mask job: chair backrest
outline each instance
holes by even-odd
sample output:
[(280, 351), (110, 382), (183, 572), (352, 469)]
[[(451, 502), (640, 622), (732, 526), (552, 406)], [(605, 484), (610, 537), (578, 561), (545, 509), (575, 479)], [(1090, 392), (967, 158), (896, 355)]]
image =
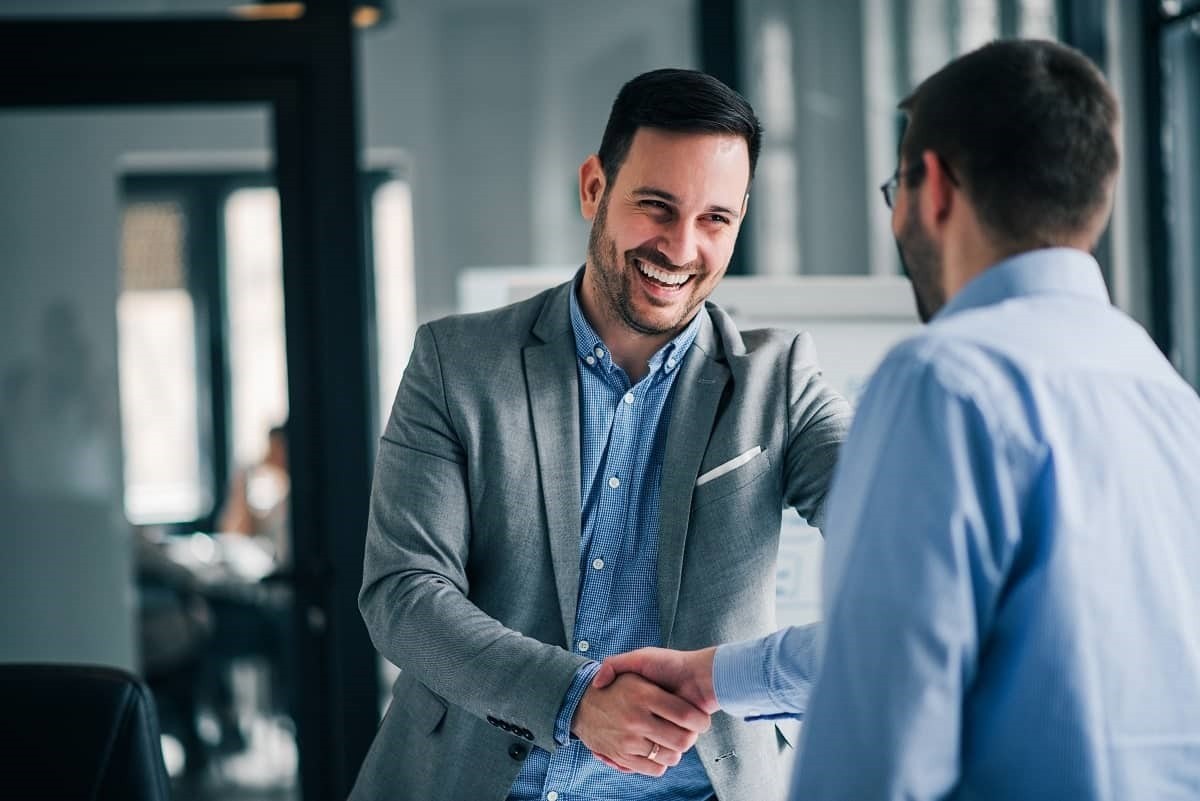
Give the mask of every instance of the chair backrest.
[(135, 675), (109, 667), (51, 664), (0, 664), (0, 715), (8, 743), (0, 752), (0, 799), (85, 799), (89, 801), (169, 801), (169, 782), (162, 755), (159, 725), (150, 691)]

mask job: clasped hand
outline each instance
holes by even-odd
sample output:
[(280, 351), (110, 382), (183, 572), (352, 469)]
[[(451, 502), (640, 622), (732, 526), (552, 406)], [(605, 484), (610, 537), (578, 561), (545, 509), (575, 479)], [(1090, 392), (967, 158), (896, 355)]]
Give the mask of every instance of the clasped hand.
[(710, 715), (718, 708), (711, 682), (712, 649), (693, 652), (680, 652), (657, 648), (646, 648), (606, 659), (575, 713), (572, 731), (602, 762), (620, 771), (659, 777), (670, 767), (678, 764), (683, 755), (710, 726)]

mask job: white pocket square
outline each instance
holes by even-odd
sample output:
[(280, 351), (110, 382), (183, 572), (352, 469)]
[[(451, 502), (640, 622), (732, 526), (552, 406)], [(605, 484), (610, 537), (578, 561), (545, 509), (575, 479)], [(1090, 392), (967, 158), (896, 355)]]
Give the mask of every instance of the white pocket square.
[(697, 487), (701, 486), (746, 464), (763, 451), (761, 446), (756, 446), (700, 475), (695, 483)]

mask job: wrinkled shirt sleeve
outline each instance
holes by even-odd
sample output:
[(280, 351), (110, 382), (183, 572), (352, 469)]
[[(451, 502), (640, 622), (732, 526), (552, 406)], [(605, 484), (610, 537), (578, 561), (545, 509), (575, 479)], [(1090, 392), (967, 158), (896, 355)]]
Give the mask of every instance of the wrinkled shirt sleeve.
[(870, 382), (840, 462), (830, 502), (823, 581), (824, 628), (819, 675), (809, 704), (791, 799), (879, 799), (945, 798), (958, 781), (964, 696), (974, 676), (983, 631), (992, 612), (1020, 530), (1016, 482), (1028, 458), (999, 431), (983, 394), (971, 386), (971, 376), (916, 346), (894, 350)]

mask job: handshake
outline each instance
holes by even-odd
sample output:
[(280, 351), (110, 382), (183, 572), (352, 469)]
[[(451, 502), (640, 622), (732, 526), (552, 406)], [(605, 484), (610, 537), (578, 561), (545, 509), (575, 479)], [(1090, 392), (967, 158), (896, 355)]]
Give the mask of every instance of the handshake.
[(582, 741), (600, 761), (622, 772), (659, 777), (669, 768), (678, 764), (683, 755), (710, 726), (710, 715), (719, 708), (712, 681), (714, 647), (696, 651), (677, 651), (660, 648), (644, 648), (606, 659), (579, 703), (571, 727), (572, 733)]

